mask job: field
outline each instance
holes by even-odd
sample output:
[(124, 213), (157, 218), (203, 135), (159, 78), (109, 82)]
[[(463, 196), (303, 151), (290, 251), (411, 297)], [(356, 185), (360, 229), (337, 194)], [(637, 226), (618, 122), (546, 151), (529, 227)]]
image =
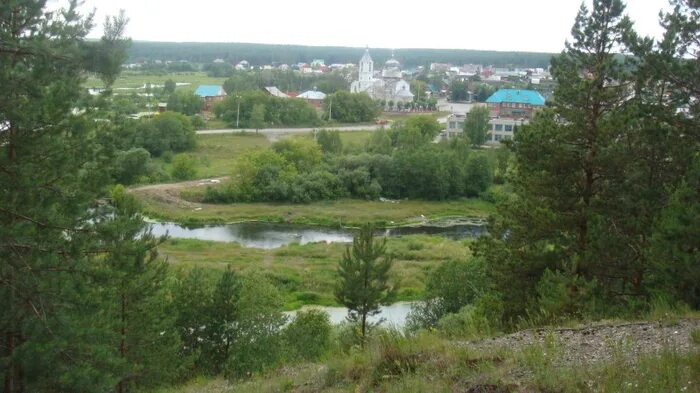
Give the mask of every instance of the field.
[[(197, 267), (209, 270), (220, 271), (229, 267), (240, 272), (261, 272), (267, 276), (282, 293), (286, 309), (294, 309), (306, 304), (336, 305), (333, 294), (333, 287), (337, 278), (336, 269), (346, 245), (337, 243), (315, 243), (303, 245), (293, 244), (280, 248), (267, 250), (243, 247), (235, 243), (212, 242), (189, 239), (170, 239), (159, 247), (159, 252), (175, 268), (184, 271)], [(441, 262), (448, 260), (464, 260), (469, 254), (466, 241), (457, 241), (435, 236), (414, 235), (388, 239), (386, 250), (395, 257), (391, 277), (392, 282), (400, 284), (397, 301), (418, 300), (424, 289), (424, 283), (427, 273)]]
[[(197, 148), (191, 153), (197, 158), (197, 177), (200, 178), (227, 176), (232, 173), (236, 156), (243, 152), (257, 148), (264, 148), (270, 145), (269, 141), (264, 135), (246, 133), (242, 134), (221, 134), (197, 135)], [(171, 164), (166, 163), (161, 159), (156, 159), (156, 161), (161, 163), (166, 171), (170, 172)]]
[[(227, 78), (220, 78), (210, 77), (204, 72), (178, 72), (163, 74), (151, 74), (138, 71), (123, 71), (113, 85), (113, 89), (139, 89), (148, 83), (162, 86), (166, 80), (171, 79), (177, 83), (189, 83), (189, 85), (179, 87), (179, 88), (194, 91), (198, 85), (203, 84), (222, 85)], [(84, 84), (87, 87), (104, 87), (103, 83), (99, 78), (89, 77)]]

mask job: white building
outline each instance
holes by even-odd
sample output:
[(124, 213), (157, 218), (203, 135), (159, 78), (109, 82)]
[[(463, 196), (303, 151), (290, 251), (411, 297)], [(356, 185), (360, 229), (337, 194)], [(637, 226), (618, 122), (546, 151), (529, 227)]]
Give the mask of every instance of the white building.
[(367, 49), (360, 61), (359, 66), (358, 80), (352, 82), (350, 89), (351, 93), (357, 93), (366, 92), (372, 99), (379, 100), (392, 101), (397, 104), (402, 103), (412, 102), (414, 96), (410, 90), (410, 85), (402, 77), (401, 64), (392, 56), (385, 64), (379, 78), (375, 78), (374, 63)]
[[(515, 130), (523, 125), (528, 123), (527, 119), (501, 118), (491, 118), (488, 124), (486, 144), (498, 144), (502, 141), (513, 139)], [(467, 115), (461, 113), (454, 113), (448, 116), (445, 130), (440, 135), (442, 139), (447, 140), (461, 135), (464, 131), (464, 123)]]

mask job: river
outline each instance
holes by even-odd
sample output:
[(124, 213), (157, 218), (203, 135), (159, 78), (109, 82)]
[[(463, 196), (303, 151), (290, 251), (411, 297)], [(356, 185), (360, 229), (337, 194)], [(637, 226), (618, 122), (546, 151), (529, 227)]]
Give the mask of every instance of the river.
[[(382, 320), (382, 326), (389, 327), (404, 328), (407, 316), (411, 309), (413, 302), (399, 302), (389, 305), (380, 307), (380, 314), (369, 318), (370, 322), (375, 323)], [(307, 310), (314, 309), (326, 312), (329, 315), (331, 324), (339, 324), (346, 321), (347, 313), (347, 309), (343, 307), (306, 306), (300, 310)], [(284, 313), (292, 318), (299, 311), (291, 311)]]
[[(179, 238), (226, 242), (236, 242), (245, 247), (267, 249), (278, 248), (295, 242), (301, 244), (320, 242), (335, 243), (333, 242), (347, 243), (352, 242), (354, 230), (349, 228), (337, 228), (292, 224), (288, 224), (253, 222), (219, 225), (209, 225), (198, 227), (188, 227), (173, 223), (162, 223), (156, 222), (151, 224), (152, 233), (158, 236), (167, 234), (170, 238)], [(377, 231), (377, 235), (395, 237), (404, 235), (423, 234), (441, 236), (457, 240), (477, 237), (485, 233), (485, 226), (477, 221), (462, 220), (455, 225), (439, 225), (435, 224), (425, 225), (408, 226), (384, 229)]]

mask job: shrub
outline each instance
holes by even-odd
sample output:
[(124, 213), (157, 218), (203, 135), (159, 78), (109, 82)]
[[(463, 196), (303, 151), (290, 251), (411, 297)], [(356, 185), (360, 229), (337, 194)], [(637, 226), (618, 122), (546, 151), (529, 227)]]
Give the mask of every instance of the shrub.
[(311, 310), (307, 311), (298, 311), (293, 321), (284, 329), (283, 334), (285, 346), (291, 359), (314, 360), (319, 358), (329, 349), (330, 345), (331, 326), (328, 314), (319, 310)]
[(539, 311), (544, 320), (553, 322), (571, 318), (579, 318), (585, 315), (591, 315), (595, 310), (595, 302), (596, 298), (595, 293), (597, 286), (597, 281), (589, 281), (580, 276), (559, 271), (552, 271), (547, 269), (541, 277), (537, 285), (537, 290)]
[(181, 180), (185, 180), (190, 179), (196, 177), (197, 171), (197, 162), (195, 157), (191, 155), (187, 154), (179, 154), (174, 157), (173, 162), (171, 173), (173, 178)]

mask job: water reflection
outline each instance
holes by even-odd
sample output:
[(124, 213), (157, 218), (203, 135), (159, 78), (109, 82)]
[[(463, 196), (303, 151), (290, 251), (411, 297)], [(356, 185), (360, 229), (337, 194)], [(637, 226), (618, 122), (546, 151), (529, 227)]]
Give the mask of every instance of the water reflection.
[[(403, 328), (405, 324), (407, 316), (411, 308), (412, 302), (399, 302), (389, 305), (380, 307), (380, 313), (369, 318), (369, 322), (376, 323), (383, 319), (382, 326), (392, 326), (398, 328)], [(330, 320), (332, 324), (339, 324), (346, 321), (347, 309), (343, 307), (306, 306), (305, 306), (300, 309), (305, 310), (314, 309), (324, 311), (329, 314)], [(291, 317), (296, 316), (297, 310), (284, 313)]]
[[(180, 238), (227, 242), (236, 242), (246, 247), (268, 249), (278, 248), (294, 242), (302, 244), (317, 242), (340, 243), (351, 242), (353, 237), (353, 230), (292, 224), (284, 224), (250, 222), (244, 223), (221, 225), (214, 225), (191, 228), (172, 223), (151, 223), (152, 233), (158, 236), (167, 234), (172, 238)], [(484, 226), (476, 224), (461, 224), (448, 226), (419, 226), (394, 228), (378, 231), (379, 235), (396, 237), (404, 235), (423, 234), (442, 236), (457, 240), (477, 237), (485, 232)]]

